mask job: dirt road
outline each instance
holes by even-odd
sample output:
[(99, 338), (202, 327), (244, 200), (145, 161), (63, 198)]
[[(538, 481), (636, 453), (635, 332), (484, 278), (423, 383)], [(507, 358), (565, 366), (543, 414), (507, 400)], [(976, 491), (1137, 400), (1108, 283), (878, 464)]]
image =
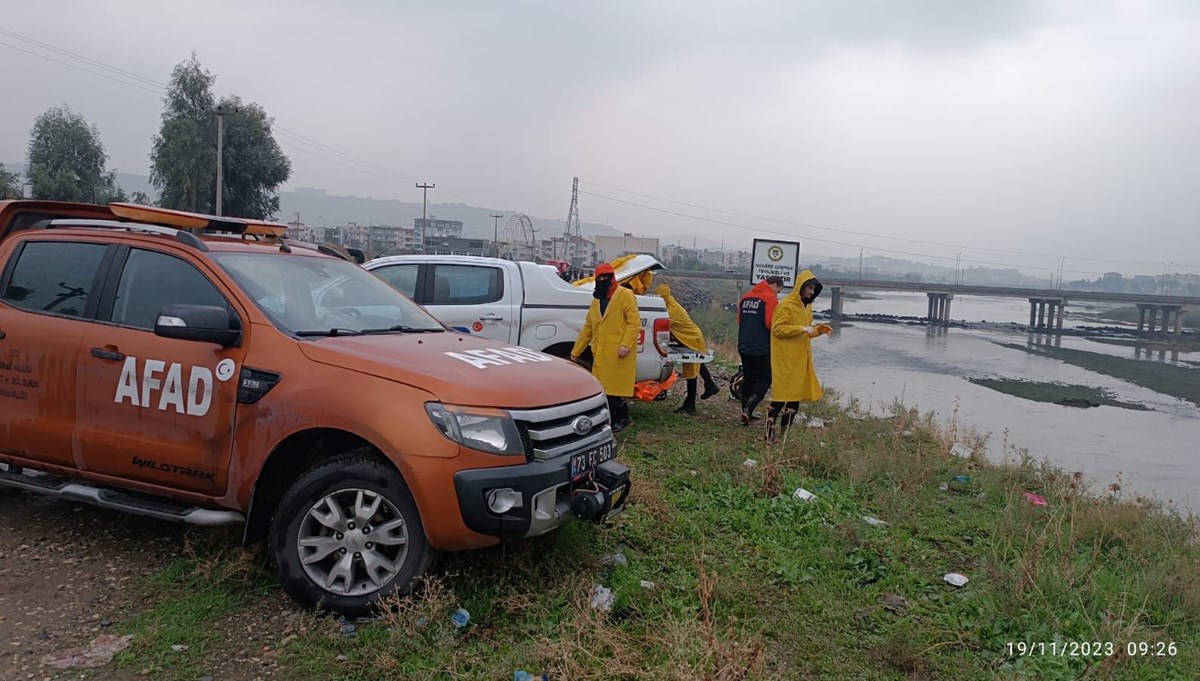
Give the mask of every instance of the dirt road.
[[(202, 530), (3, 488), (0, 492), (0, 668), (0, 679), (78, 679), (84, 677), (111, 679), (145, 678), (135, 670), (123, 671), (110, 664), (90, 672), (58, 670), (43, 664), (43, 656), (87, 644), (103, 634), (118, 634), (119, 626), (148, 606), (143, 579), (188, 554), (189, 541), (224, 538), (212, 534), (229, 535), (230, 544), (236, 544), (236, 532), (226, 529)], [(277, 673), (270, 651), (276, 638), (284, 637), (301, 614), (276, 590), (220, 624), (231, 635), (204, 673), (215, 679), (249, 679), (270, 677)]]

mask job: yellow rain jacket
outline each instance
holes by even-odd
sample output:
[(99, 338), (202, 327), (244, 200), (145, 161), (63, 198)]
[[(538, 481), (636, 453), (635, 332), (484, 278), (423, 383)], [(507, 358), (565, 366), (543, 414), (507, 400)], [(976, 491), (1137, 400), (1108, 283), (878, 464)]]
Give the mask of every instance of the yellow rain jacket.
[[(610, 291), (610, 298), (604, 315), (600, 315), (599, 300), (593, 299), (587, 313), (583, 327), (571, 353), (571, 357), (578, 357), (590, 344), (593, 354), (592, 374), (600, 381), (607, 395), (619, 397), (633, 397), (637, 371), (637, 343), (641, 329), (641, 321), (635, 296), (631, 291), (614, 283)], [(630, 350), (624, 358), (618, 358), (618, 348), (623, 345)]]
[[(687, 311), (673, 296), (670, 289), (665, 283), (656, 287), (656, 293), (663, 298), (666, 304), (670, 323), (671, 335), (685, 346), (697, 352), (704, 353), (708, 352), (706, 341), (700, 328), (691, 318)], [(699, 377), (701, 364), (693, 363), (683, 364), (682, 374), (685, 379), (693, 379)]]
[(816, 375), (811, 350), (812, 335), (817, 333), (813, 323), (812, 306), (803, 304), (800, 294), (804, 284), (811, 281), (816, 283), (816, 295), (820, 294), (822, 286), (810, 270), (804, 270), (795, 280), (800, 283), (776, 306), (771, 331), (771, 360), (772, 376), (771, 399), (780, 402), (803, 401), (817, 401), (822, 397), (823, 391)]

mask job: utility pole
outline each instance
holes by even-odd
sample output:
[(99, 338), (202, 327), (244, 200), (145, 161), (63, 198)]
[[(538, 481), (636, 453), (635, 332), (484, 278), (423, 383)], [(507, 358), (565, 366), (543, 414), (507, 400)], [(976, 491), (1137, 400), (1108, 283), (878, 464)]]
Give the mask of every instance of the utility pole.
[(215, 216), (221, 216), (223, 208), (223, 116), (230, 113), (239, 113), (236, 107), (228, 109), (221, 105), (218, 105), (215, 110), (217, 117), (217, 144), (216, 177)]
[(955, 278), (955, 283), (956, 285), (960, 282), (959, 272), (961, 257), (962, 253), (958, 252), (956, 255)]
[(863, 275), (863, 254), (865, 247), (860, 247), (859, 266), (859, 272), (858, 279), (862, 281)]
[(498, 220), (503, 217), (503, 214), (492, 214), (489, 216), (494, 218), (494, 236), (492, 244), (493, 257), (499, 257), (498, 236)]
[(425, 234), (427, 219), (427, 191), (436, 187), (436, 184), (416, 183), (415, 187), (423, 189), (423, 205), (422, 220), (420, 234), (420, 241), (418, 253), (425, 253)]

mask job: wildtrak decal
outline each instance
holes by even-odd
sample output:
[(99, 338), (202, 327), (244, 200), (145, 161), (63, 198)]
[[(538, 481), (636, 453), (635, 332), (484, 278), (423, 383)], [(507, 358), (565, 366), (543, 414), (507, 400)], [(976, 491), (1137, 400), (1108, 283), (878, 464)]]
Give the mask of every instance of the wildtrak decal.
[(185, 467), (173, 465), (134, 456), (132, 459), (132, 464), (139, 468), (147, 468), (164, 472), (172, 473), (194, 478), (198, 478), (210, 481), (215, 481), (215, 472), (205, 472)]

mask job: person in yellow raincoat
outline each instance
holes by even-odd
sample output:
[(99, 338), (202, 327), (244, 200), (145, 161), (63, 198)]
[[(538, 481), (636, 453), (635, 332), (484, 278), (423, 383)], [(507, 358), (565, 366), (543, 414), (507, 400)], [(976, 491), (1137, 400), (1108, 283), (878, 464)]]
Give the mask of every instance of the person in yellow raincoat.
[(593, 301), (589, 307), (581, 332), (570, 353), (571, 360), (578, 363), (583, 352), (590, 346), (592, 350), (592, 373), (600, 382), (608, 399), (613, 431), (618, 432), (632, 423), (625, 398), (633, 397), (637, 368), (636, 344), (642, 327), (636, 297), (630, 290), (617, 285), (612, 265), (602, 264), (596, 268)]
[(822, 398), (823, 392), (814, 368), (811, 347), (811, 339), (830, 333), (833, 329), (825, 324), (813, 326), (812, 304), (823, 288), (811, 270), (805, 270), (796, 278), (801, 284), (782, 300), (776, 308), (771, 328), (771, 366), (772, 372), (771, 401), (766, 439), (774, 442), (778, 429), (787, 430), (799, 409), (800, 402), (814, 402)]
[[(691, 318), (687, 311), (674, 297), (669, 286), (662, 284), (657, 287), (655, 291), (665, 301), (669, 318), (672, 337), (681, 344), (699, 353), (707, 353), (708, 349), (702, 330)], [(682, 375), (686, 381), (687, 390), (684, 403), (675, 411), (681, 413), (696, 414), (697, 379), (702, 378), (706, 387), (700, 398), (706, 400), (720, 392), (706, 364), (686, 363), (683, 367)]]

